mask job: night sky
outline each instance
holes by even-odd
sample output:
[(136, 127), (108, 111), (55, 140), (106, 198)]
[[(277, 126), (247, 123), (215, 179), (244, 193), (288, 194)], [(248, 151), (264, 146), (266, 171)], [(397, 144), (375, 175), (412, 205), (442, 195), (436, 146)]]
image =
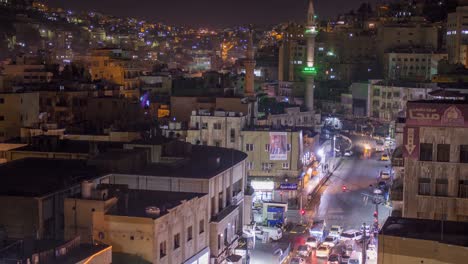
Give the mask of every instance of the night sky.
[[(239, 24), (248, 24), (250, 23), (264, 25), (288, 21), (296, 21), (301, 22), (305, 20), (307, 5), (307, 0), (46, 0), (44, 1), (52, 6), (68, 8), (79, 11), (95, 10), (108, 14), (119, 16), (129, 16), (165, 22), (169, 24), (182, 25), (207, 26), (218, 27)], [(320, 17), (334, 17), (338, 14), (357, 8), (362, 1), (373, 3), (382, 2), (382, 0), (314, 0), (316, 11)]]

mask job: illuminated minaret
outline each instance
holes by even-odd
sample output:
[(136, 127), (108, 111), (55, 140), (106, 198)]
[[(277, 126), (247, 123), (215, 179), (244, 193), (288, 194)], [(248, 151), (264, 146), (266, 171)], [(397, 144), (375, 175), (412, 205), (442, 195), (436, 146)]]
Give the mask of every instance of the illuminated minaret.
[(244, 62), (245, 70), (245, 78), (244, 91), (244, 95), (250, 97), (255, 95), (254, 88), (254, 71), (256, 64), (256, 62), (254, 58), (254, 54), (253, 39), (252, 34), (253, 36), (253, 32), (251, 29), (249, 32), (248, 46), (247, 47), (246, 58)]
[(309, 0), (309, 4), (308, 8), (306, 28), (305, 31), (305, 35), (307, 42), (307, 64), (303, 71), (305, 75), (306, 79), (305, 98), (305, 105), (308, 111), (314, 111), (314, 75), (316, 71), (314, 63), (315, 39), (317, 32), (315, 24), (315, 16), (314, 11), (313, 0)]

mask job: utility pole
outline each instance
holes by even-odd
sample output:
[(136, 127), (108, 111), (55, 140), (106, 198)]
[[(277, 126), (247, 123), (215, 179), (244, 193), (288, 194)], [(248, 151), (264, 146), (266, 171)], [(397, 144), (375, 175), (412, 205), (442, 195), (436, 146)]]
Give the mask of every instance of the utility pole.
[(363, 231), (362, 248), (362, 264), (365, 264), (366, 262), (367, 257), (366, 256), (366, 248), (367, 236), (366, 227), (366, 223), (363, 223)]

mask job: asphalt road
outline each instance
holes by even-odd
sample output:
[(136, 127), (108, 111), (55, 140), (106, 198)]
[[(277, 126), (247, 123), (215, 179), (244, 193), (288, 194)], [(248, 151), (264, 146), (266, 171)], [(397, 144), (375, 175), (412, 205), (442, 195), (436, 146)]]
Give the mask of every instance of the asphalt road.
[[(312, 201), (305, 217), (309, 221), (315, 218), (326, 219), (328, 229), (332, 225), (341, 225), (345, 230), (350, 229), (359, 229), (363, 223), (372, 224), (374, 220), (373, 214), (375, 210), (375, 205), (369, 200), (365, 203), (362, 193), (366, 193), (371, 194), (373, 189), (368, 186), (377, 184), (380, 170), (384, 170), (386, 165), (389, 166), (389, 161), (379, 161), (380, 154), (374, 154), (371, 158), (365, 159), (355, 156), (342, 158), (341, 164), (322, 188)], [(379, 207), (379, 222), (383, 223), (390, 214), (391, 209), (381, 204)], [(294, 243), (294, 248), (304, 243), (308, 233), (300, 235), (291, 236), (287, 239)], [(326, 263), (326, 260), (315, 257), (314, 252), (307, 263)], [(346, 185), (346, 192), (341, 188)], [(340, 247), (333, 249), (337, 252)]]

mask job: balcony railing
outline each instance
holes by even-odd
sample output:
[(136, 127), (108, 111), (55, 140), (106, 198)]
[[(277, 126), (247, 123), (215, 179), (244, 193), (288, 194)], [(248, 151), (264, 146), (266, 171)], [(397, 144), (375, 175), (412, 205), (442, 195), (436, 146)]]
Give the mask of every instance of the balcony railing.
[(240, 190), (236, 191), (235, 192), (234, 190), (233, 195), (231, 199), (231, 204), (236, 205), (238, 205), (243, 199), (244, 193)]

